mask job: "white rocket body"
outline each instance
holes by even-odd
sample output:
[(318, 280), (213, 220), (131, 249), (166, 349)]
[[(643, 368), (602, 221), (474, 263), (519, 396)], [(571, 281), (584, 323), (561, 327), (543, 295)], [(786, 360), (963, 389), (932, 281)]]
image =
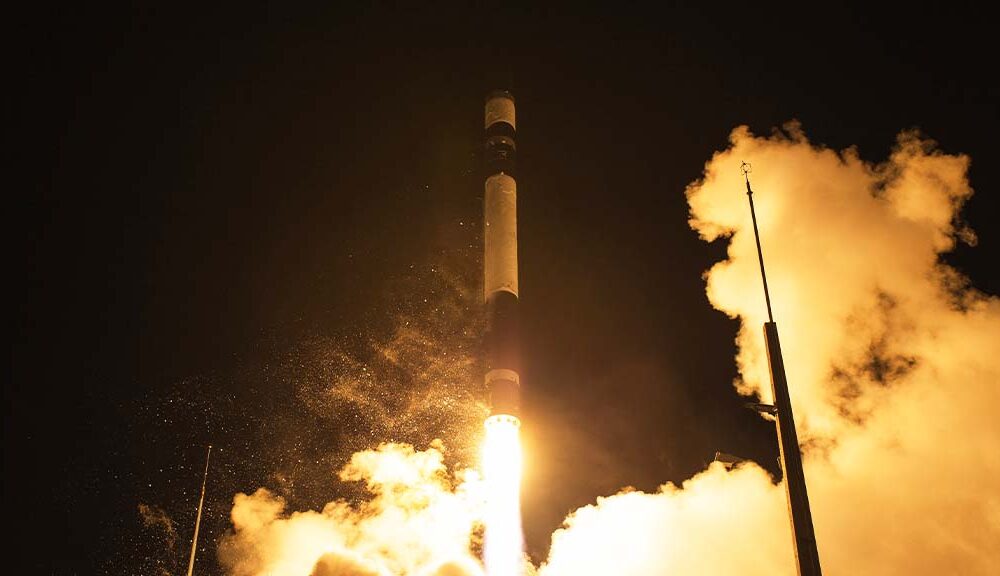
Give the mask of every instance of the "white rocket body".
[(513, 96), (506, 91), (496, 91), (487, 96), (485, 108), (485, 160), (486, 172), (484, 202), (484, 295), (488, 313), (486, 341), (488, 371), (486, 375), (486, 383), (490, 394), (491, 414), (518, 417), (520, 410), (520, 365), (519, 342), (516, 183), (514, 174), (516, 149), (515, 108)]

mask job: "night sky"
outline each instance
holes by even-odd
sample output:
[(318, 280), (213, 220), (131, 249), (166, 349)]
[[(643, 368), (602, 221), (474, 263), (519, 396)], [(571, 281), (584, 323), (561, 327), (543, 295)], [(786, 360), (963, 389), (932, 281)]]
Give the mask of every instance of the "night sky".
[[(945, 257), (986, 293), (999, 293), (997, 93), (989, 21), (973, 9), (951, 1), (936, 8), (880, 13), (829, 5), (781, 12), (754, 5), (580, 14), (556, 7), (497, 12), (496, 3), (469, 10), (307, 9), (239, 7), (53, 7), (22, 21), (15, 123), (25, 129), (15, 158), (26, 187), (8, 187), (19, 269), (13, 276), (12, 377), (4, 389), (4, 496), (15, 564), (37, 574), (128, 574), (183, 573), (207, 443), (216, 445), (202, 538), (201, 574), (221, 574), (214, 555), (234, 493), (268, 485), (299, 511), (358, 494), (333, 476), (351, 452), (392, 440), (426, 445), (438, 435), (451, 445), (453, 464), (473, 464), (471, 439), (485, 397), (479, 365), (483, 97), (491, 88), (510, 88), (518, 102), (519, 249), (528, 468), (524, 492), (524, 520), (529, 553), (544, 559), (549, 536), (569, 511), (628, 485), (647, 490), (689, 478), (721, 451), (753, 459), (777, 475), (775, 428), (748, 410), (733, 389), (736, 322), (710, 307), (701, 274), (725, 255), (724, 243), (706, 244), (689, 228), (684, 190), (738, 124), (762, 135), (795, 118), (812, 141), (838, 150), (854, 145), (866, 161), (884, 161), (902, 129), (918, 128), (946, 152), (970, 154), (973, 195), (963, 215), (980, 240)], [(318, 391), (339, 377), (360, 379), (385, 413), (332, 409)], [(426, 350), (390, 367), (373, 355), (407, 323), (426, 336)], [(176, 522), (176, 541), (140, 517), (139, 504), (161, 508)], [(412, 397), (433, 389), (437, 410), (410, 411)]]

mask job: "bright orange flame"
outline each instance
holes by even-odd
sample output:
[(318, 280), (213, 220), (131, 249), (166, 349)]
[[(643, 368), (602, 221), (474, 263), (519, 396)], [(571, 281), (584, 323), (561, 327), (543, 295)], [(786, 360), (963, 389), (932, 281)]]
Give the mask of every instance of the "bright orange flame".
[(523, 540), (520, 509), (520, 484), (522, 468), (522, 453), (519, 434), (520, 421), (515, 417), (508, 415), (493, 415), (486, 420), (486, 437), (483, 449), (483, 466), (487, 492), (485, 527), (484, 561), (488, 576), (520, 576), (523, 572)]

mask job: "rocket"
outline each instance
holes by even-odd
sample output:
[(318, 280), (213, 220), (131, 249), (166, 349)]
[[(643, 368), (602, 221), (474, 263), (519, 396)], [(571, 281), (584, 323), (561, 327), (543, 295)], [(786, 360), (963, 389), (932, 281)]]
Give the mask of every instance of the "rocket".
[(484, 294), (487, 312), (487, 323), (485, 341), (487, 368), (485, 380), (489, 395), (492, 418), (509, 418), (518, 421), (520, 411), (518, 285), (515, 158), (515, 104), (513, 96), (508, 91), (494, 91), (487, 96), (485, 104), (485, 152), (484, 237)]

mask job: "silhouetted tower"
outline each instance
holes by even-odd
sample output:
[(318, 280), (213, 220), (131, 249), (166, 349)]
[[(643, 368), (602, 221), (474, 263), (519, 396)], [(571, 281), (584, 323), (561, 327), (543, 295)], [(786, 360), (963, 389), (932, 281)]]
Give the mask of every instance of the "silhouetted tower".
[(750, 165), (744, 162), (741, 167), (745, 178), (768, 314), (768, 321), (763, 325), (775, 405), (773, 410), (766, 410), (775, 415), (781, 460), (785, 482), (799, 576), (818, 576), (822, 574), (802, 464), (801, 453), (796, 431), (776, 324), (773, 319), (764, 263), (749, 179)]

